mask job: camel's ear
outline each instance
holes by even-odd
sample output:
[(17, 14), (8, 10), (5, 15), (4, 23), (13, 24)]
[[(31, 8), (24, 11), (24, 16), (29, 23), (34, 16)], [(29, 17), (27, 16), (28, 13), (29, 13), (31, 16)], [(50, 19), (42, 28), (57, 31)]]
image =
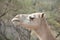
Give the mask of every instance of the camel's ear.
[(44, 17), (44, 13), (42, 13), (41, 16), (42, 19)]
[(42, 18), (46, 15), (44, 13), (40, 13), (39, 17), (40, 15), (40, 18)]

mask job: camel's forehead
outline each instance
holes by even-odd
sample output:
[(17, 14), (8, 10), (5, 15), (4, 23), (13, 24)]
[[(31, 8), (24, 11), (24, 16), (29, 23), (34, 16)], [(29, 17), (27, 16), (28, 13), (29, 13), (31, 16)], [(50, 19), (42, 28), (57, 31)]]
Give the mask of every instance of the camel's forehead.
[(29, 15), (27, 16), (29, 16), (37, 18), (39, 18), (40, 15), (41, 17), (42, 13), (33, 13)]

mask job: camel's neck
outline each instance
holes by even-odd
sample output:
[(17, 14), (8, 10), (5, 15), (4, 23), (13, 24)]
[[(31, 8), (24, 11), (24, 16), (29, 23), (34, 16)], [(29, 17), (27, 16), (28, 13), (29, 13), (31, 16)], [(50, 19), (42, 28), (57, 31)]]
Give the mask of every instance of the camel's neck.
[(42, 23), (40, 25), (40, 29), (36, 30), (36, 32), (40, 38), (42, 40), (56, 40), (51, 33), (51, 32), (48, 25), (47, 24), (46, 20), (43, 18), (40, 23)]

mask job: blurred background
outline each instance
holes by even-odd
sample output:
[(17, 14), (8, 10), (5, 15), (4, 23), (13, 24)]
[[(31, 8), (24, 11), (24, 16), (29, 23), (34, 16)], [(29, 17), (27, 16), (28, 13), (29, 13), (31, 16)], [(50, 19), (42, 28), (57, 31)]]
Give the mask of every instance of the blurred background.
[[(53, 32), (52, 32), (54, 36), (55, 36), (57, 40), (60, 40), (60, 0), (0, 0), (0, 40), (39, 40), (34, 33), (35, 32), (30, 33), (32, 32), (26, 29), (22, 28), (18, 27), (20, 28), (15, 28), (14, 26), (10, 21), (12, 18), (18, 14), (30, 14), (34, 12), (44, 12), (46, 15), (49, 26), (50, 25)], [(31, 35), (30, 36), (30, 34), (31, 34)]]

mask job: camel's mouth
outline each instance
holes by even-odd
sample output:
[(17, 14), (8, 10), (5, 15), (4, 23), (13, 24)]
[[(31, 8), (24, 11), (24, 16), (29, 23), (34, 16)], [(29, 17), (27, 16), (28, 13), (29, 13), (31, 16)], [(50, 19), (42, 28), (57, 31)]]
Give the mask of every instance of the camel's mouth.
[(13, 22), (20, 22), (20, 20), (13, 20)]

